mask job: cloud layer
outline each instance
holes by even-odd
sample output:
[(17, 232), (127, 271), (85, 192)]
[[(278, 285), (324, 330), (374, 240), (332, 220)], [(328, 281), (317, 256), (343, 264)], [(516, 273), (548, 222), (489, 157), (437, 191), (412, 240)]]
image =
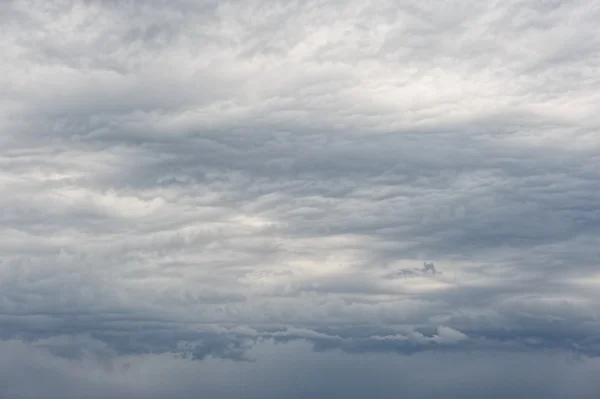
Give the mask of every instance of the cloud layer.
[[(252, 364), (273, 371), (257, 371), (254, 394), (282, 375), (277, 365), (288, 355), (307, 369), (321, 358), (341, 371), (327, 383), (305, 370), (315, 392), (333, 392), (345, 373), (364, 375), (365, 387), (377, 380), (365, 364), (373, 361), (382, 370), (413, 354), (414, 374), (437, 375), (435, 387), (462, 398), (496, 391), (500, 396), (557, 395), (555, 387), (526, 385), (518, 392), (496, 387), (489, 376), (469, 393), (448, 384), (465, 376), (438, 377), (458, 358), (466, 362), (465, 373), (488, 361), (493, 371), (515, 362), (542, 364), (545, 356), (576, 355), (586, 359), (574, 366), (555, 360), (543, 373), (574, 378), (593, 392), (593, 382), (574, 375), (597, 372), (600, 349), (600, 212), (596, 203), (600, 184), (600, 143), (598, 139), (600, 91), (600, 8), (590, 1), (499, 2), (289, 1), (14, 1), (1, 4), (0, 79), (0, 300), (0, 353), (30, 358), (18, 367), (46, 370), (29, 379), (50, 378), (49, 369), (84, 380), (71, 391), (99, 389), (98, 397), (141, 397), (147, 388), (130, 386), (108, 366), (134, 364), (132, 373), (156, 373), (159, 367), (174, 367), (187, 389), (152, 388), (169, 397), (235, 397), (237, 391), (219, 391), (223, 376), (218, 376), (203, 392), (190, 378), (219, 363), (221, 372), (237, 375)], [(8, 363), (1, 361), (1, 378), (10, 398), (45, 397), (24, 385), (12, 385)], [(310, 397), (291, 382), (279, 392), (285, 397)], [(397, 397), (398, 388), (386, 373), (383, 397)], [(589, 397), (567, 384), (557, 397)], [(416, 384), (409, 394), (421, 398), (428, 386)]]

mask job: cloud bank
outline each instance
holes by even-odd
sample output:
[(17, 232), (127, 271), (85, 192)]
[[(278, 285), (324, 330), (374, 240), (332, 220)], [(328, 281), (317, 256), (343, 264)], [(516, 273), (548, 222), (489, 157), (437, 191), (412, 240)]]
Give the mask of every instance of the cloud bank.
[(5, 398), (88, 397), (240, 397), (331, 397), (344, 390), (346, 396), (415, 397), (594, 397), (600, 352), (600, 212), (596, 203), (600, 182), (600, 144), (598, 140), (600, 91), (600, 8), (590, 1), (495, 2), (291, 1), (94, 1), (11, 1), (0, 4), (2, 30), (0, 76), (0, 359), (0, 390)]

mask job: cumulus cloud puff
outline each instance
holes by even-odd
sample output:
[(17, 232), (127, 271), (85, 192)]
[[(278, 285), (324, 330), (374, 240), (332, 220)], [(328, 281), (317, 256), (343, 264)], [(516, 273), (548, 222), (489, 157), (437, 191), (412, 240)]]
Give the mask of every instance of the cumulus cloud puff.
[[(528, 397), (594, 397), (600, 352), (599, 212), (597, 202), (600, 179), (599, 105), (600, 101), (600, 8), (593, 2), (362, 1), (48, 1), (26, 0), (1, 4), (0, 78), (0, 359), (0, 388), (6, 398), (55, 397), (224, 397), (326, 397), (345, 390), (347, 397), (370, 397), (378, 385), (380, 397)], [(517, 370), (532, 378), (524, 364), (541, 373), (526, 384)], [(334, 371), (326, 378), (318, 374), (320, 361)], [(404, 384), (424, 374), (431, 382)], [(469, 372), (481, 378), (465, 389)], [(397, 368), (404, 378), (397, 381), (390, 369)], [(37, 388), (16, 375), (39, 381)], [(580, 359), (571, 365), (565, 355)]]

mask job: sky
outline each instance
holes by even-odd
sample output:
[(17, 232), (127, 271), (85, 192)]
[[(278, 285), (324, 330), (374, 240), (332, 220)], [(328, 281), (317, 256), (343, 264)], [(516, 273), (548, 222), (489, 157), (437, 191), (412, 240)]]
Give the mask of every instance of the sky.
[(0, 396), (5, 399), (54, 398), (126, 399), (341, 398), (597, 398), (600, 391), (600, 144), (600, 3), (593, 0), (430, 1), (288, 0), (98, 0), (76, 1), (7, 0), (0, 3), (0, 376)]

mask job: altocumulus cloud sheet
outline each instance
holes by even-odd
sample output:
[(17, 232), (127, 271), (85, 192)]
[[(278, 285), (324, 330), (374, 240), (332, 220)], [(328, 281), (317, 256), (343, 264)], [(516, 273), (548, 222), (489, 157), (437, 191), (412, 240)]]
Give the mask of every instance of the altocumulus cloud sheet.
[(598, 1), (354, 1), (209, 1), (13, 1), (0, 3), (0, 397), (8, 399), (39, 398), (400, 398), (597, 398), (600, 394), (600, 213), (597, 202), (600, 189), (600, 26), (600, 7)]

